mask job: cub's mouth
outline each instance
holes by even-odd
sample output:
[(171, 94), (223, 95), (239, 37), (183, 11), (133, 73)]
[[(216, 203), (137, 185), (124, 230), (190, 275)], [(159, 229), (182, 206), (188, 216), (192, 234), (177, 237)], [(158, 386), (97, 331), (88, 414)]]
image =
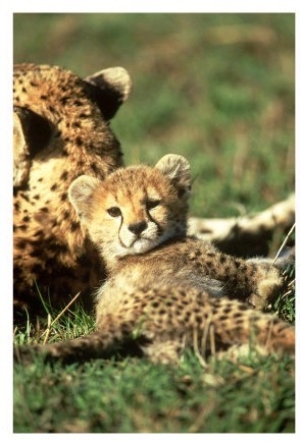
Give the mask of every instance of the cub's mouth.
[(151, 237), (149, 234), (144, 236), (140, 236), (135, 238), (127, 245), (120, 239), (120, 244), (122, 248), (122, 255), (124, 256), (128, 255), (141, 254), (146, 253), (146, 252), (155, 248), (166, 241), (169, 240), (172, 235), (171, 233), (166, 231), (159, 234), (156, 230), (156, 234), (154, 236), (153, 231)]
[(153, 247), (152, 244), (157, 244), (158, 239), (155, 235), (155, 237), (142, 236), (138, 236), (134, 238), (133, 238), (129, 241), (123, 241), (120, 237), (120, 243), (124, 249), (129, 250), (127, 251), (131, 250), (136, 253), (140, 253), (139, 250), (149, 249), (149, 248)]

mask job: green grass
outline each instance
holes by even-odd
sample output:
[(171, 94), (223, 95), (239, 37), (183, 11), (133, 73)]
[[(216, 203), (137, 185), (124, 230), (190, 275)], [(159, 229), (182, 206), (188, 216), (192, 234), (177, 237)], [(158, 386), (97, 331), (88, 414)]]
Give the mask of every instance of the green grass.
[[(191, 161), (194, 181), (191, 211), (193, 215), (213, 217), (231, 216), (263, 209), (289, 194), (294, 189), (295, 171), (294, 163), (295, 23), (294, 14), (16, 14), (14, 20), (14, 62), (28, 62), (58, 64), (85, 76), (105, 67), (120, 65), (128, 69), (133, 81), (133, 93), (110, 124), (121, 141), (127, 164), (143, 162), (154, 164), (163, 154), (172, 152), (183, 154)], [(252, 432), (294, 432), (294, 372), (292, 359), (273, 356), (234, 361), (213, 361), (205, 368), (201, 367), (196, 357), (188, 353), (179, 367), (155, 366), (144, 360), (131, 358), (100, 361), (66, 367), (45, 365), (37, 359), (35, 364), (28, 367), (16, 366), (14, 376), (14, 432), (21, 432)], [(48, 343), (88, 333), (93, 329), (93, 321), (78, 307), (74, 312), (63, 315), (54, 325), (47, 336)], [(15, 331), (16, 343), (44, 341), (47, 322), (32, 325), (29, 320), (27, 327)], [(282, 294), (273, 309), (290, 323), (295, 319), (295, 298), (293, 289), (290, 294)], [(45, 305), (53, 320), (57, 314), (49, 305)]]
[(154, 365), (145, 360), (128, 358), (117, 361), (96, 361), (78, 366), (61, 367), (58, 363), (52, 368), (37, 361), (33, 366), (24, 368), (17, 365), (15, 372), (15, 392), (14, 419), (16, 432), (116, 432), (120, 433), (135, 432), (203, 432), (207, 433), (224, 432), (294, 432), (294, 376), (293, 365), (289, 358), (278, 359), (274, 356), (253, 362), (251, 360), (234, 363), (225, 360), (210, 365), (209, 369), (203, 369), (194, 355), (186, 354), (185, 359), (180, 367), (167, 367)]
[[(136, 432), (181, 433), (186, 432), (221, 433), (242, 432), (293, 433), (295, 429), (295, 370), (293, 357), (272, 355), (262, 356), (253, 351), (248, 354), (226, 354), (221, 358), (209, 358), (204, 367), (192, 351), (186, 351), (178, 367), (154, 365), (147, 360), (118, 354), (108, 359), (64, 366), (59, 363), (46, 364), (38, 354), (29, 366), (16, 364), (14, 368), (14, 429), (15, 433), (66, 432), (80, 432), (129, 433)], [(38, 328), (33, 328), (29, 320), (25, 330), (15, 329), (15, 344), (30, 344), (34, 342), (56, 342), (88, 334), (94, 330), (93, 320), (79, 306), (65, 313), (56, 321), (57, 312), (43, 299), (44, 306), (53, 325), (49, 327), (47, 320), (41, 320)], [(289, 289), (279, 297), (273, 308), (278, 315), (291, 323), (295, 322), (295, 291), (292, 284)], [(295, 270), (288, 269), (287, 276), (293, 279)]]

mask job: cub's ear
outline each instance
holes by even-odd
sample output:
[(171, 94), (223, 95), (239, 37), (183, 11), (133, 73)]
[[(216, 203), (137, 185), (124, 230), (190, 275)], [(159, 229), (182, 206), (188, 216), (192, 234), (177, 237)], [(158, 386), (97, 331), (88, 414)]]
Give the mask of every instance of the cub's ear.
[(81, 175), (72, 182), (69, 188), (68, 192), (68, 196), (71, 203), (75, 209), (80, 219), (84, 219), (88, 218), (91, 210), (91, 202), (95, 188), (99, 185), (99, 181), (95, 178), (90, 176), (85, 175)]
[(92, 96), (101, 110), (105, 120), (110, 120), (115, 114), (123, 102), (126, 101), (130, 93), (132, 85), (131, 79), (127, 71), (121, 67), (112, 67), (100, 71), (92, 75), (85, 78), (85, 80), (91, 87)]
[(173, 154), (168, 154), (161, 158), (158, 162), (155, 167), (157, 168), (175, 184), (179, 191), (179, 197), (189, 197), (191, 190), (191, 182), (190, 165), (188, 161), (182, 156)]

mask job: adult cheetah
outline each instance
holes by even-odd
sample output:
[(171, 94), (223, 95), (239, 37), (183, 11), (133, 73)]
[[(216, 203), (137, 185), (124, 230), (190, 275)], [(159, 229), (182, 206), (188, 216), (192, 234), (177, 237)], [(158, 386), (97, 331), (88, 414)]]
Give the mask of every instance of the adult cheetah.
[(109, 121), (115, 114), (119, 107), (128, 97), (131, 87), (131, 80), (125, 69), (117, 67), (103, 70), (83, 80), (70, 71), (56, 66), (25, 64), (17, 64), (14, 69), (14, 263), (14, 301), (16, 313), (25, 306), (38, 313), (40, 304), (37, 290), (49, 291), (53, 304), (58, 305), (65, 302), (79, 291), (85, 291), (98, 285), (104, 271), (102, 262), (88, 238), (83, 236), (76, 214), (67, 197), (67, 191), (70, 184), (78, 175), (87, 174), (101, 179), (123, 164), (121, 151), (119, 142), (109, 127)]

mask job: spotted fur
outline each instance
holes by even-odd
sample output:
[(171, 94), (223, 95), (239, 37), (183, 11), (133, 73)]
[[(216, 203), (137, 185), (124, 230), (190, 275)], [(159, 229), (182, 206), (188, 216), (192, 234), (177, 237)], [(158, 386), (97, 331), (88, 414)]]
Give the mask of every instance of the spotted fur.
[(177, 155), (167, 155), (153, 168), (142, 166), (120, 169), (109, 176), (102, 183), (93, 177), (81, 176), (72, 183), (69, 190), (69, 197), (80, 219), (105, 261), (109, 277), (105, 284), (98, 290), (96, 302), (96, 333), (76, 340), (47, 346), (20, 347), (16, 349), (16, 357), (27, 361), (33, 351), (41, 352), (48, 358), (57, 358), (67, 361), (86, 359), (103, 355), (129, 343), (134, 344), (154, 362), (172, 363), (177, 362), (184, 349), (190, 347), (204, 358), (208, 353), (249, 342), (267, 352), (293, 352), (295, 339), (294, 328), (277, 318), (252, 308), (265, 306), (283, 288), (283, 281), (279, 270), (267, 260), (246, 260), (229, 256), (217, 250), (209, 242), (190, 237), (186, 235), (187, 205), (190, 188), (190, 170), (188, 161)]
[(106, 69), (84, 80), (70, 71), (54, 66), (26, 64), (18, 64), (14, 70), (14, 290), (15, 306), (31, 308), (34, 312), (41, 305), (38, 294), (39, 289), (43, 294), (50, 293), (53, 306), (64, 303), (78, 292), (90, 290), (99, 284), (99, 280), (104, 277), (104, 267), (101, 259), (80, 225), (75, 212), (68, 199), (68, 187), (78, 175), (87, 174), (102, 179), (123, 164), (120, 145), (109, 126), (109, 121), (129, 94), (130, 80), (125, 70), (121, 68)]

